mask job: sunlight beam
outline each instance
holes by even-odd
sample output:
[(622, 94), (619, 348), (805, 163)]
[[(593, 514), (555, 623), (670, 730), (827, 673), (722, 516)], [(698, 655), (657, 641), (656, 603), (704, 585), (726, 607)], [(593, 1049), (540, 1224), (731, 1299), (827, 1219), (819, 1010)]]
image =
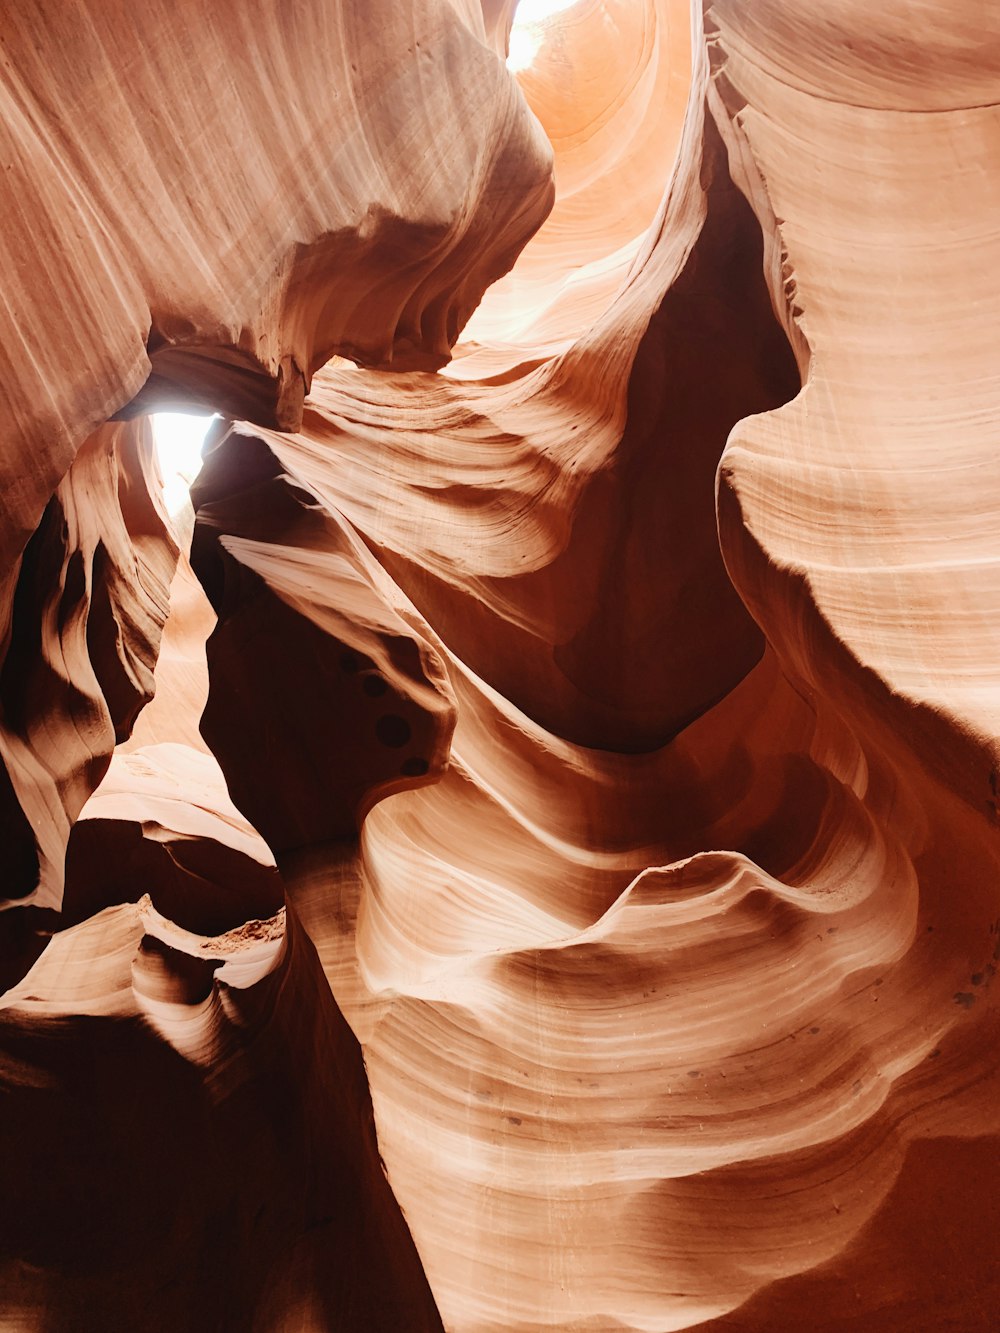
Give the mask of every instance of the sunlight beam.
[(209, 427), (215, 416), (186, 414), (169, 412), (152, 414), (153, 433), (159, 467), (164, 480), (164, 500), (171, 517), (177, 514), (188, 504), (190, 487), (200, 471), (202, 464), (201, 449)]
[(545, 37), (544, 26), (546, 20), (574, 6), (580, 0), (520, 0), (510, 34), (506, 64), (511, 72), (516, 73), (529, 68), (536, 56)]

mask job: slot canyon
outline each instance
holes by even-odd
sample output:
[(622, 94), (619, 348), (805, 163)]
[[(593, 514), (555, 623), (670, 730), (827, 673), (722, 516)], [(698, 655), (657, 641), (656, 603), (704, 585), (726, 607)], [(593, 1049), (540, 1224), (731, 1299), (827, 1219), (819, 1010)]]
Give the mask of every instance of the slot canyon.
[[(987, 0), (59, 0), (13, 0), (0, 14), (0, 1053), (0, 1333), (992, 1333), (1000, 1324), (1000, 341), (1000, 11)], [(168, 414), (205, 438), (178, 490), (165, 444)]]

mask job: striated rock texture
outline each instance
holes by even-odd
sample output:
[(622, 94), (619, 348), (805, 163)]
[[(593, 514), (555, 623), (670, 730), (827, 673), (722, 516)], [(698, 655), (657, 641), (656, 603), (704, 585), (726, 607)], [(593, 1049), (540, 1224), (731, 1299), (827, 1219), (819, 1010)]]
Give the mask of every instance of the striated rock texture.
[(153, 672), (179, 550), (159, 500), (148, 422), (131, 429), (108, 423), (87, 439), (45, 509), (38, 526), (7, 576), (0, 672), (0, 817), (5, 855), (2, 898), (46, 908), (61, 904), (64, 852), (70, 828), (102, 774), (115, 743), (127, 737), (140, 710), (154, 695)]
[[(21, 1329), (392, 1330), (767, 1333), (988, 1333), (1000, 1298), (997, 966), (1000, 962), (1000, 585), (995, 577), (996, 490), (1000, 21), (986, 5), (779, 1), (584, 0), (532, 22), (535, 59), (515, 79), (501, 62), (518, 7), (508, 0), (206, 8), (24, 10), (4, 24), (7, 156), (16, 167), (3, 363), (6, 572), (0, 702), (5, 910), (0, 916), (0, 1134), (8, 1178), (0, 1254), (0, 1325)], [(187, 519), (165, 518), (144, 413), (176, 401), (219, 411)]]
[[(0, 18), (2, 46), (0, 156), (5, 168), (5, 218), (0, 253), (6, 288), (0, 321), (4, 446), (0, 456), (4, 519), (0, 544), (0, 607), (21, 596), (35, 616), (53, 589), (30, 568), (47, 527), (60, 527), (50, 499), (83, 444), (102, 423), (179, 400), (281, 426), (297, 426), (309, 377), (336, 352), (373, 364), (439, 366), (487, 284), (504, 272), (552, 202), (548, 146), (502, 65), (445, 0), (421, 0), (402, 14), (390, 3), (301, 4), (290, 18), (277, 4), (251, 4), (223, 21), (202, 0), (136, 6), (99, 1), (66, 9), (26, 4)], [(35, 888), (32, 847), (24, 847), (8, 898)], [(59, 873), (43, 869), (38, 901), (57, 905)], [(123, 653), (148, 657), (145, 625), (124, 639)], [(434, 149), (440, 122), (453, 125), (446, 149)], [(36, 854), (58, 860), (56, 834)], [(70, 562), (78, 534), (70, 524), (65, 558)], [(4, 762), (16, 790), (19, 758)], [(79, 689), (86, 667), (66, 673)], [(145, 592), (138, 573), (126, 597)], [(11, 842), (31, 842), (16, 826)], [(30, 817), (38, 842), (43, 819)]]
[(4, 1059), (5, 1208), (0, 1293), (8, 1326), (78, 1329), (277, 1328), (441, 1328), (415, 1251), (379, 1162), (362, 1061), (320, 971), (314, 949), (290, 913), (207, 939), (167, 922), (143, 895), (138, 902), (110, 908), (56, 935), (25, 981), (7, 993), (0, 1028)]

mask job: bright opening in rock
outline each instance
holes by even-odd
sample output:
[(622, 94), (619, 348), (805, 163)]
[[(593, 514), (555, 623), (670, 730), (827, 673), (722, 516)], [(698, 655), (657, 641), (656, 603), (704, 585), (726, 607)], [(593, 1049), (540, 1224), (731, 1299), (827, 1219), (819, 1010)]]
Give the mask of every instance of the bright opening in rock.
[(209, 427), (215, 416), (174, 413), (155, 413), (152, 417), (154, 439), (159, 466), (164, 482), (164, 498), (169, 514), (173, 516), (180, 512), (188, 501), (190, 488), (202, 466), (201, 449)]
[(527, 69), (532, 64), (545, 37), (545, 21), (551, 17), (575, 6), (580, 0), (520, 0), (510, 35), (506, 66), (514, 73)]

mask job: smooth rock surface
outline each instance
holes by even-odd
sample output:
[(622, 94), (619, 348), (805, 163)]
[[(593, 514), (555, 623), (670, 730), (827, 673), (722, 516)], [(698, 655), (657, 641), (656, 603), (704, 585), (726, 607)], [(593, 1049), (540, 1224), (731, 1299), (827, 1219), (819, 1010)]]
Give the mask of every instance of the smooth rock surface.
[[(8, 1184), (0, 1230), (0, 1325), (37, 1333), (106, 1329), (500, 1333), (993, 1333), (1000, 1291), (994, 1176), (1000, 1128), (1000, 715), (997, 529), (1000, 22), (984, 0), (832, 0), (581, 0), (533, 23), (534, 57), (514, 78), (502, 59), (519, 17), (513, 0), (205, 8), (29, 7), (4, 23), (5, 150), (12, 169), (0, 377), (6, 394), (0, 720), (5, 911), (0, 914), (0, 1141)], [(186, 517), (166, 520), (142, 414), (170, 401), (219, 411)]]

